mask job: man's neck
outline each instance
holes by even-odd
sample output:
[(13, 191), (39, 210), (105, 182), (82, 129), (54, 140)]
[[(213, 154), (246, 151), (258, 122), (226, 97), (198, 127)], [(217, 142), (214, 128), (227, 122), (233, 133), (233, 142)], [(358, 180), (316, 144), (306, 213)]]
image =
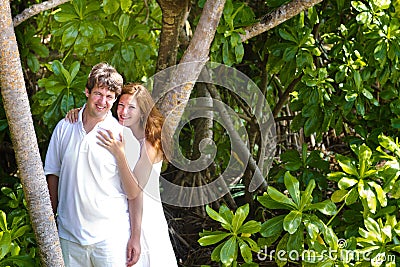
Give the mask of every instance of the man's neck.
[(86, 108), (83, 111), (82, 116), (82, 120), (83, 126), (86, 132), (87, 133), (88, 133), (93, 130), (93, 129), (97, 124), (105, 119), (107, 115), (106, 115), (103, 117), (96, 117), (90, 116), (90, 115)]

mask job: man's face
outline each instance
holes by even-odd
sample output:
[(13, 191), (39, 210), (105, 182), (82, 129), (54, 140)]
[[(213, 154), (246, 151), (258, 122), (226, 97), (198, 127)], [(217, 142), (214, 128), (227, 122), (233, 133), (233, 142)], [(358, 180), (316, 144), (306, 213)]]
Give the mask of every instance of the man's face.
[(104, 117), (111, 108), (115, 100), (115, 92), (109, 91), (107, 87), (101, 87), (96, 86), (95, 85), (90, 94), (87, 88), (85, 89), (85, 93), (87, 97), (87, 105), (86, 105), (88, 112), (89, 116), (94, 116), (92, 117), (100, 118)]

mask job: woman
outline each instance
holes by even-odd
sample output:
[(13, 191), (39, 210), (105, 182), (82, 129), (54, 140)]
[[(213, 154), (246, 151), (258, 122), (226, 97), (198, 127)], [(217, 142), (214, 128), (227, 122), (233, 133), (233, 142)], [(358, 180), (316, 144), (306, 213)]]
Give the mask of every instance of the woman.
[[(129, 84), (123, 87), (122, 93), (119, 99), (117, 109), (117, 116), (120, 123), (130, 129), (141, 145), (141, 156), (132, 174), (132, 171), (126, 169), (126, 158), (122, 141), (115, 139), (111, 132), (99, 132), (99, 144), (107, 149), (115, 156), (122, 179), (126, 179), (130, 176), (125, 174), (128, 170), (131, 178), (137, 177), (143, 190), (140, 196), (130, 201), (130, 214), (138, 214), (138, 209), (142, 210), (142, 219), (140, 224), (140, 215), (135, 218), (131, 217), (131, 224), (133, 229), (141, 229), (140, 242), (140, 248), (134, 247), (137, 243), (137, 239), (133, 238), (128, 245), (128, 251), (132, 251), (133, 254), (141, 249), (140, 257), (135, 266), (152, 267), (166, 266), (167, 267), (177, 266), (176, 260), (168, 232), (168, 226), (164, 214), (160, 196), (159, 185), (159, 177), (164, 156), (161, 141), (161, 131), (164, 120), (160, 112), (155, 108), (153, 100), (151, 96), (145, 87), (139, 84)], [(73, 110), (67, 114), (67, 118), (71, 121), (76, 121)], [(128, 253), (128, 266), (132, 266), (132, 258), (135, 256)], [(123, 181), (124, 186), (135, 179), (128, 181)], [(136, 209), (135, 213), (132, 211)]]

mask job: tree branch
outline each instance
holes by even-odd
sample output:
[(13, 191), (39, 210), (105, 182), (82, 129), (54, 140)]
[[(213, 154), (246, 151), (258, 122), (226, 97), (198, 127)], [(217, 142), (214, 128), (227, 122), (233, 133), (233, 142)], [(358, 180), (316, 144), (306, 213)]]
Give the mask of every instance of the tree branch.
[(13, 24), (15, 28), (17, 26), (26, 20), (41, 12), (51, 9), (65, 3), (71, 1), (69, 0), (51, 0), (49, 1), (48, 1), (33, 5), (26, 9), (21, 13), (17, 15), (13, 18)]
[(301, 12), (323, 1), (324, 0), (293, 0), (287, 4), (280, 7), (274, 11), (270, 13), (263, 16), (259, 22), (244, 29), (245, 33), (241, 35), (241, 41), (243, 42), (249, 39), (269, 30), (297, 15)]
[(284, 105), (288, 99), (290, 95), (291, 91), (292, 93), (294, 89), (296, 84), (300, 81), (303, 75), (302, 73), (301, 75), (293, 80), (285, 91), (279, 99), (278, 103), (275, 106), (272, 112), (274, 119), (277, 118), (278, 115)]

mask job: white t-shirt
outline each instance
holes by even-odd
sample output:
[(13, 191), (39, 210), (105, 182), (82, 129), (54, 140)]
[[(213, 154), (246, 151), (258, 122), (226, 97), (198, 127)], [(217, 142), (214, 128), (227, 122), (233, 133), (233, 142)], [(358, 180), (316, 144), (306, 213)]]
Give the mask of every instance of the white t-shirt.
[(83, 108), (79, 113), (79, 119), (77, 123), (70, 123), (63, 119), (57, 125), (53, 133), (47, 152), (44, 171), (46, 175), (53, 174), (59, 177), (58, 195), (59, 199), (58, 206), (58, 228), (60, 237), (84, 245), (93, 244), (104, 240), (111, 236), (129, 234), (130, 228), (127, 197), (122, 187), (115, 158), (108, 150), (100, 146), (97, 139), (98, 131), (107, 129), (113, 131), (114, 137), (118, 139), (122, 131), (125, 141), (127, 156), (131, 170), (139, 159), (140, 145), (133, 135), (131, 130), (119, 124), (110, 111), (104, 120), (96, 125), (93, 130), (88, 133), (83, 129), (82, 116)]

